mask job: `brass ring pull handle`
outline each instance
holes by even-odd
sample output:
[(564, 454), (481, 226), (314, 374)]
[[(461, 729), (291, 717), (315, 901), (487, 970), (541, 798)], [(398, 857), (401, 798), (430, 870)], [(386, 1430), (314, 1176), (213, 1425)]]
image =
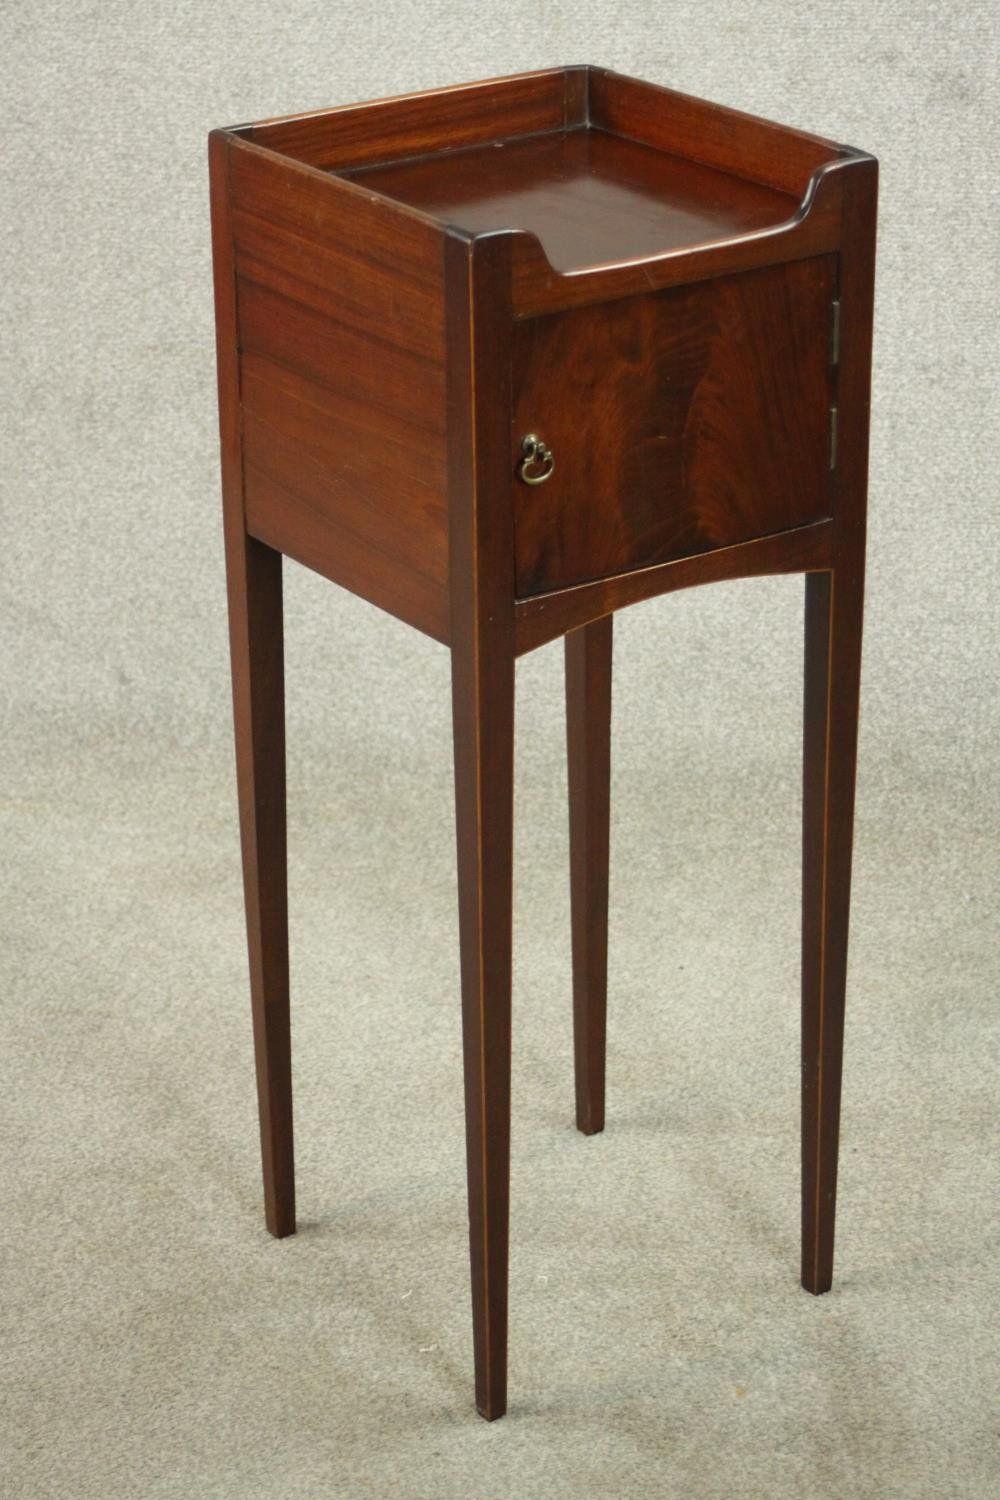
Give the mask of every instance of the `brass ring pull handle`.
[(544, 483), (554, 471), (554, 458), (550, 449), (535, 433), (529, 433), (523, 438), (521, 446), (522, 456), (517, 467), (518, 478), (528, 485), (538, 485)]

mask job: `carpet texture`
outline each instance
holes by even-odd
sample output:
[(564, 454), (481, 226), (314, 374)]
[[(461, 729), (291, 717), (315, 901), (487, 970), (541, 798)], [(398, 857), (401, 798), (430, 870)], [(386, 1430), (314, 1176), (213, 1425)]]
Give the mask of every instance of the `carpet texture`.
[[(996, 24), (988, 5), (631, 3), (383, 4), (55, 5), (3, 6), (2, 395), (0, 1015), (0, 1495), (15, 1497), (472, 1497), (664, 1496), (779, 1500), (992, 1497), (997, 1476), (997, 715)], [(218, 478), (205, 138), (212, 126), (561, 62), (600, 62), (870, 149), (882, 160), (867, 630), (835, 1290), (815, 1300), (797, 1288), (798, 856), (802, 580), (735, 583), (641, 605), (619, 617), (616, 632), (608, 1130), (589, 1140), (573, 1130), (561, 650), (548, 646), (519, 664), (510, 1414), (487, 1426), (472, 1405), (447, 652), (312, 575), (286, 564), (291, 926), (300, 1234), (277, 1244), (262, 1227), (232, 750)]]

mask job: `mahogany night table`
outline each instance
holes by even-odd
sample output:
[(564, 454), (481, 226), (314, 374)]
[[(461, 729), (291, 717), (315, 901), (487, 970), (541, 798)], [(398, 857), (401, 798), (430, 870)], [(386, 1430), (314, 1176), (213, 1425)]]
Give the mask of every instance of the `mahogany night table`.
[(513, 712), (516, 657), (565, 636), (576, 1117), (584, 1134), (603, 1129), (604, 1099), (612, 621), (615, 611), (673, 589), (755, 575), (805, 575), (804, 804), (802, 962), (802, 1285), (815, 1294), (831, 1287), (863, 597), (877, 161), (863, 152), (596, 67), (574, 65), (215, 131), (209, 137), (225, 534), (240, 815), (267, 1228), (279, 1238), (295, 1231), (288, 967), (281, 555), (296, 559), (451, 648), (462, 1002), (476, 1407), (491, 1420), (506, 1410), (511, 997)]

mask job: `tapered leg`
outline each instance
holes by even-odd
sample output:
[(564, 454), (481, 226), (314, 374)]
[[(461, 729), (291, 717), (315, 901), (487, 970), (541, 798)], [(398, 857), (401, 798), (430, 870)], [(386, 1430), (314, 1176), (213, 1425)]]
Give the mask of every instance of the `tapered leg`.
[(514, 661), (508, 634), (501, 645), (486, 634), (469, 640), (453, 651), (453, 705), (465, 1095), (476, 1404), (481, 1414), (491, 1420), (506, 1410), (509, 1195)]
[(269, 1232), (281, 1238), (295, 1231), (288, 956), (282, 594), (281, 554), (231, 528), (226, 543), (237, 770), (266, 1221)]
[(612, 646), (612, 615), (568, 633), (565, 640), (573, 994), (574, 1049), (577, 1128), (585, 1134), (595, 1134), (604, 1128), (606, 1034)]
[(862, 619), (863, 563), (860, 553), (833, 571), (806, 576), (802, 999), (802, 1285), (816, 1294), (827, 1291), (832, 1283), (855, 782)]

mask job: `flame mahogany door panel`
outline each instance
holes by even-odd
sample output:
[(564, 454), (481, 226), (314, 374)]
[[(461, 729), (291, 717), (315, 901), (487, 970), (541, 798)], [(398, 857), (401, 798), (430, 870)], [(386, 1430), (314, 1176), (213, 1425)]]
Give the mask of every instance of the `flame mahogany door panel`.
[(791, 529), (831, 516), (832, 325), (837, 258), (821, 256), (519, 322), (515, 328), (513, 362), (515, 450), (526, 432), (538, 433), (554, 454), (555, 470), (545, 485), (514, 484), (517, 594), (524, 597)]

